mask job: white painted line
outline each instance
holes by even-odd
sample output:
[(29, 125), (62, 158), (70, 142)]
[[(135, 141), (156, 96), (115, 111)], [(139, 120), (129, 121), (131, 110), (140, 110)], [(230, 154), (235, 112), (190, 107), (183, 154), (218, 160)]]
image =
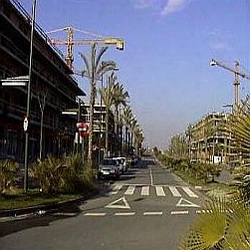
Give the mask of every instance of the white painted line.
[(113, 208), (126, 209), (130, 209), (130, 207), (126, 199), (124, 198), (126, 197), (122, 197), (112, 202), (105, 206), (107, 208)]
[(162, 212), (143, 212), (143, 215), (147, 216), (150, 215), (161, 215), (164, 213)]
[(200, 206), (186, 199), (182, 198), (180, 198), (180, 199), (176, 205), (178, 207), (200, 207)]
[(143, 186), (141, 190), (141, 195), (144, 196), (149, 196), (149, 186)]
[(130, 212), (126, 213), (115, 213), (115, 216), (131, 216), (135, 215), (135, 212)]
[(152, 169), (150, 167), (149, 171), (150, 179), (150, 184), (151, 186), (154, 185), (153, 182), (153, 178)]
[(179, 191), (178, 191), (176, 187), (172, 186), (169, 186), (169, 189), (173, 196), (176, 197), (181, 197), (181, 195)]
[(166, 196), (166, 195), (162, 186), (155, 186), (156, 194), (158, 196)]
[(187, 214), (190, 212), (188, 211), (171, 211), (171, 215), (182, 215)]
[(114, 195), (112, 194), (117, 194), (122, 187), (124, 185), (120, 185), (118, 184), (113, 187), (111, 192), (110, 193), (110, 194)]
[(124, 194), (127, 195), (133, 195), (133, 194), (135, 190), (135, 186), (129, 186), (125, 192)]
[(105, 213), (85, 213), (84, 216), (104, 216), (107, 214)]
[(194, 198), (198, 198), (198, 194), (197, 196), (189, 187), (182, 187), (182, 188), (186, 194), (190, 197)]

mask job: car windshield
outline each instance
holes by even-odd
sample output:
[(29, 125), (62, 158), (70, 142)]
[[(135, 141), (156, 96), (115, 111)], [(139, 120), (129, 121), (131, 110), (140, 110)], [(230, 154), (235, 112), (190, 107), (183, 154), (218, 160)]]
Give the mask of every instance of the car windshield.
[(102, 165), (116, 165), (116, 161), (112, 159), (104, 159), (102, 163)]

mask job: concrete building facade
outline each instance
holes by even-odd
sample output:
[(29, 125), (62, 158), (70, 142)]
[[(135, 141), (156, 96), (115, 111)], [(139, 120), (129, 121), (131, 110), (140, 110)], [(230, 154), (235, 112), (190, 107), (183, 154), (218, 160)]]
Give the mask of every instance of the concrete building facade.
[[(65, 153), (68, 153), (74, 149), (74, 141), (77, 117), (63, 115), (62, 112), (70, 108), (77, 108), (76, 97), (86, 95), (79, 87), (77, 82), (72, 76), (73, 72), (66, 64), (64, 59), (59, 50), (52, 46), (49, 39), (40, 27), (36, 23), (35, 27), (33, 53), (33, 63), (31, 83), (31, 108), (29, 120), (29, 160), (35, 160), (38, 156), (40, 149), (40, 140), (42, 132), (42, 156), (55, 155), (59, 156)], [(16, 0), (0, 0), (0, 80), (8, 77), (27, 76), (29, 69), (30, 39), (31, 27), (31, 18), (29, 15)], [(27, 108), (27, 87), (13, 87), (0, 85), (0, 158), (13, 158), (21, 162), (24, 160), (24, 134), (23, 123)]]

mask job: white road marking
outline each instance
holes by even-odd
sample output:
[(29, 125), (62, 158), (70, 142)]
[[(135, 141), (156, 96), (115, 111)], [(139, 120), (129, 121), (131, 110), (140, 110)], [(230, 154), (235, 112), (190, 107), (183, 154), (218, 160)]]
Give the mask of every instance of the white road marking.
[(122, 197), (112, 202), (105, 206), (107, 208), (113, 208), (126, 209), (130, 209), (130, 207), (126, 199), (124, 198), (126, 197)]
[(150, 167), (149, 171), (150, 179), (150, 184), (151, 186), (154, 185), (153, 182), (153, 178), (152, 169)]
[(188, 211), (171, 211), (171, 215), (180, 215), (187, 214), (190, 212)]
[(198, 198), (198, 194), (197, 196), (189, 187), (182, 187), (182, 188), (187, 195), (194, 198)]
[(124, 194), (127, 195), (133, 195), (133, 194), (135, 190), (135, 186), (129, 186), (125, 192)]
[(99, 216), (97, 217), (101, 216), (105, 216), (107, 214), (105, 213), (85, 213), (84, 216)]
[(173, 196), (176, 197), (181, 197), (181, 195), (179, 191), (178, 191), (176, 187), (172, 186), (169, 186), (169, 189)]
[(115, 216), (131, 216), (135, 215), (135, 212), (130, 212), (126, 213), (115, 213)]
[(200, 207), (200, 206), (190, 201), (183, 198), (180, 198), (180, 199), (176, 205), (178, 207)]
[(110, 193), (110, 194), (114, 195), (112, 194), (117, 194), (122, 187), (124, 185), (120, 185), (119, 184), (115, 185)]
[(143, 212), (143, 215), (147, 216), (150, 215), (161, 215), (164, 213), (162, 212)]
[(162, 186), (155, 186), (156, 194), (158, 196), (166, 196), (164, 190)]
[(141, 195), (144, 196), (149, 196), (149, 186), (143, 186), (141, 190)]

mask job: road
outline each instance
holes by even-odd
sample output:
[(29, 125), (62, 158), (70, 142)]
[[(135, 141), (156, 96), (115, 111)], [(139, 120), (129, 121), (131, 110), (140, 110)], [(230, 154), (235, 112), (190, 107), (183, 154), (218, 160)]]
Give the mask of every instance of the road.
[(200, 212), (204, 197), (168, 170), (161, 168), (152, 158), (144, 158), (126, 174), (121, 176), (120, 180), (111, 183), (107, 192), (100, 196), (88, 200), (79, 206), (70, 210), (58, 212), (36, 218), (13, 221), (2, 222), (0, 225), (0, 242), (1, 250), (10, 249), (37, 249), (35, 250), (56, 249), (117, 250), (173, 250), (177, 249), (179, 237), (185, 232), (193, 220), (196, 214)]

